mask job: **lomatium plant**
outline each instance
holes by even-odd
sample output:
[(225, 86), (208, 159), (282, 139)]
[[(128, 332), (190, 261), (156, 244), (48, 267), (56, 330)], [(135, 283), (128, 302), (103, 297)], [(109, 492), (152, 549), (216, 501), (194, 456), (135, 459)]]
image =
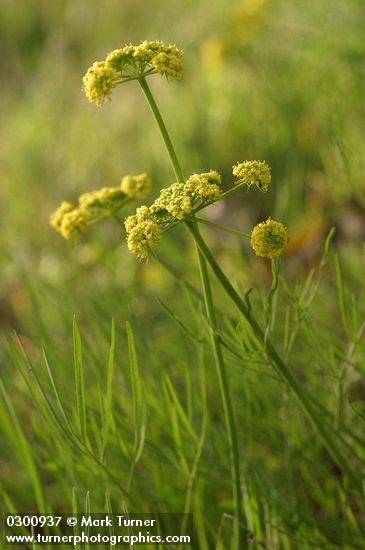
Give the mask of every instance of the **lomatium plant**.
[[(108, 54), (105, 60), (95, 62), (89, 69), (83, 79), (83, 90), (87, 98), (99, 107), (111, 100), (112, 93), (117, 86), (134, 80), (139, 83), (149, 104), (167, 150), (176, 180), (160, 190), (156, 201), (138, 207), (133, 215), (129, 215), (124, 221), (125, 233), (128, 249), (140, 259), (145, 259), (150, 254), (154, 255), (152, 249), (169, 229), (180, 224), (185, 224), (196, 244), (206, 313), (222, 402), (228, 442), (234, 508), (232, 549), (248, 549), (250, 535), (243, 505), (242, 486), (242, 468), (239, 451), (239, 442), (242, 438), (237, 429), (230, 393), (229, 376), (226, 369), (223, 347), (211, 285), (211, 271), (241, 315), (245, 318), (255, 338), (255, 344), (260, 352), (264, 354), (286, 385), (293, 392), (306, 414), (318, 431), (327, 449), (354, 489), (362, 491), (361, 484), (349, 465), (326, 423), (294, 374), (270, 339), (270, 333), (258, 323), (246, 296), (241, 296), (219, 265), (213, 253), (200, 233), (199, 225), (212, 223), (199, 217), (198, 213), (206, 207), (248, 187), (253, 186), (265, 193), (270, 187), (272, 179), (268, 163), (257, 160), (244, 160), (233, 165), (233, 183), (223, 183), (218, 172), (214, 169), (185, 177), (160, 111), (146, 80), (157, 73), (169, 80), (181, 80), (183, 73), (183, 52), (174, 45), (166, 45), (159, 41), (144, 41), (137, 45), (129, 44)], [(121, 211), (132, 201), (140, 201), (148, 195), (151, 185), (146, 173), (138, 176), (124, 176), (119, 187), (106, 187), (80, 196), (76, 206), (64, 201), (53, 214), (50, 220), (52, 227), (68, 239), (80, 233), (89, 225), (109, 216), (120, 222)], [(215, 224), (219, 228), (239, 234), (250, 239), (252, 248), (257, 256), (268, 258), (275, 264), (276, 258), (284, 252), (289, 240), (287, 228), (278, 221), (269, 218), (253, 227), (251, 235)]]

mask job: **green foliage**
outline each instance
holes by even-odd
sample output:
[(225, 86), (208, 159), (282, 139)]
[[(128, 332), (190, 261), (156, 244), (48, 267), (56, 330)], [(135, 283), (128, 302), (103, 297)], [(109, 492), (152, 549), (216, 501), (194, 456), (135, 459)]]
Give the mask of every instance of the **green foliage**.
[[(32, 346), (26, 352), (16, 340), (9, 341), (10, 354), (2, 375), (3, 406), (1, 412), (3, 432), (3, 459), (13, 467), (13, 477), (2, 476), (6, 507), (40, 509), (41, 503), (48, 510), (71, 509), (72, 486), (81, 498), (89, 491), (91, 510), (105, 510), (105, 492), (113, 509), (120, 510), (124, 501), (130, 510), (193, 510), (197, 527), (198, 547), (210, 548), (220, 536), (225, 540), (232, 528), (230, 519), (224, 515), (231, 507), (223, 411), (218, 398), (218, 386), (209, 349), (209, 326), (201, 312), (200, 299), (191, 289), (180, 294), (180, 300), (154, 317), (159, 304), (146, 294), (144, 315), (131, 314), (134, 330), (128, 327), (126, 335), (122, 316), (118, 315), (111, 336), (101, 295), (94, 296), (100, 307), (96, 311), (94, 303), (84, 304), (81, 337), (74, 325), (76, 365), (81, 366), (80, 351), (82, 344), (84, 383), (73, 388), (72, 348), (66, 344), (71, 332), (70, 322), (58, 323), (58, 330), (63, 329), (66, 348), (59, 347), (57, 335), (50, 336), (45, 357)], [(222, 311), (218, 314), (219, 332), (224, 346), (232, 393), (232, 404), (238, 416), (238, 432), (244, 467), (244, 499), (248, 526), (254, 537), (275, 548), (312, 548), (360, 547), (363, 534), (361, 500), (354, 494), (349, 501), (342, 483), (342, 476), (327, 453), (320, 439), (256, 345), (244, 319), (231, 312), (226, 300), (220, 300)], [(360, 479), (365, 460), (365, 442), (363, 438), (363, 418), (358, 412), (362, 394), (359, 385), (365, 370), (361, 346), (364, 323), (359, 322), (356, 335), (344, 337), (335, 281), (336, 266), (334, 258), (327, 252), (327, 266), (313, 273), (310, 283), (293, 285), (285, 279), (285, 267), (281, 269), (276, 296), (276, 314), (270, 325), (270, 339), (282, 347), (285, 356), (337, 444)], [(268, 287), (267, 293), (253, 292), (251, 306), (256, 313), (265, 299), (273, 301)], [(45, 289), (39, 288), (40, 316), (47, 318), (49, 310)], [(80, 430), (80, 411), (87, 423), (89, 443), (84, 441)], [(359, 320), (365, 315), (360, 299), (353, 307)], [(112, 302), (119, 296), (119, 287), (109, 287)], [(63, 296), (66, 311), (72, 310), (72, 297)], [(190, 338), (183, 326), (187, 326), (198, 338)], [(189, 315), (190, 302), (194, 305), (195, 317)], [(343, 280), (349, 279), (344, 269)]]

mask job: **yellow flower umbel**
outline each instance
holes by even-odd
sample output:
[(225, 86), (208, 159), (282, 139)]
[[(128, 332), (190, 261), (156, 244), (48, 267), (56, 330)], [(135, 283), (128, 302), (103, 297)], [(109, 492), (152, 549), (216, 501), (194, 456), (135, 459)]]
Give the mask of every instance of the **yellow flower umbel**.
[(66, 239), (69, 239), (76, 236), (84, 230), (90, 221), (90, 214), (88, 210), (81, 208), (75, 208), (70, 212), (64, 215), (61, 222), (60, 231), (61, 235)]
[[(135, 176), (128, 175), (123, 178), (120, 186), (110, 187), (104, 187), (100, 189), (84, 193), (79, 197), (77, 208), (68, 202), (63, 202), (50, 217), (50, 225), (65, 238), (68, 239), (81, 232), (89, 225), (97, 222), (109, 216), (114, 216), (119, 212), (120, 208), (129, 202), (146, 196), (150, 192), (151, 182), (146, 173)], [(143, 207), (139, 210), (143, 211)]]
[(160, 229), (153, 219), (150, 210), (147, 206), (142, 206), (136, 209), (136, 214), (128, 217), (125, 219), (124, 223), (127, 235), (127, 241), (128, 249), (138, 257), (142, 259), (147, 257), (149, 249), (160, 239), (161, 235)]
[(68, 202), (62, 202), (61, 204), (50, 217), (50, 225), (67, 240), (73, 237), (83, 231), (83, 230), (89, 222), (90, 218), (90, 214), (86, 209), (80, 208), (74, 208), (72, 204)]
[(116, 86), (116, 80), (120, 79), (120, 73), (111, 67), (107, 66), (105, 62), (95, 62), (88, 70), (86, 74), (83, 78), (83, 87), (82, 89), (90, 102), (95, 102), (97, 106), (101, 106), (106, 101), (110, 101), (111, 90)]
[[(161, 235), (160, 229), (156, 223), (150, 220), (141, 220), (131, 228), (129, 224), (129, 231), (127, 234), (127, 241), (128, 249), (142, 259), (147, 257), (149, 249), (160, 239)], [(128, 226), (127, 217), (126, 224), (126, 229)]]
[(253, 185), (257, 185), (259, 189), (266, 192), (271, 182), (271, 175), (269, 167), (265, 161), (246, 161), (233, 166), (233, 175), (242, 180), (250, 186)]
[(268, 218), (268, 220), (257, 225), (253, 229), (251, 235), (251, 245), (254, 251), (257, 256), (272, 258), (281, 254), (287, 246), (289, 239), (287, 228), (281, 223)]
[(130, 198), (134, 200), (139, 200), (148, 196), (151, 190), (151, 179), (144, 173), (139, 175), (134, 176), (128, 175), (123, 177), (121, 181), (121, 190)]
[(110, 99), (112, 89), (118, 84), (131, 79), (140, 79), (152, 74), (158, 73), (164, 76), (169, 80), (175, 79), (180, 80), (183, 74), (183, 67), (182, 60), (183, 52), (172, 44), (166, 45), (160, 41), (143, 41), (137, 46), (130, 44), (124, 46), (109, 53), (104, 61), (95, 62), (89, 69), (83, 79), (83, 90), (89, 100), (99, 106)]

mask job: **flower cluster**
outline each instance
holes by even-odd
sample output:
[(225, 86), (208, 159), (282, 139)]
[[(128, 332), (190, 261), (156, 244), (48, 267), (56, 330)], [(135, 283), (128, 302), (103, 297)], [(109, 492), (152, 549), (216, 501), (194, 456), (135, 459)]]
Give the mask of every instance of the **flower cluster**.
[(130, 198), (135, 200), (139, 200), (147, 197), (151, 190), (151, 182), (149, 177), (145, 173), (138, 175), (134, 176), (128, 175), (123, 177), (121, 181), (121, 190)]
[(233, 166), (233, 174), (237, 177), (242, 180), (250, 186), (253, 185), (257, 185), (259, 189), (266, 192), (271, 182), (271, 175), (269, 167), (265, 161), (255, 161), (246, 161)]
[(88, 70), (83, 79), (83, 91), (90, 102), (95, 102), (97, 106), (101, 106), (106, 101), (110, 101), (111, 90), (116, 86), (116, 82), (120, 77), (119, 72), (109, 66), (107, 66), (105, 62), (95, 62)]
[(74, 208), (72, 204), (68, 202), (62, 202), (60, 206), (50, 215), (50, 225), (66, 239), (69, 239), (84, 230), (88, 223), (90, 218), (90, 213), (87, 209), (81, 208)]
[(266, 221), (259, 224), (254, 227), (251, 234), (251, 245), (257, 256), (272, 258), (281, 254), (287, 246), (289, 240), (287, 228), (281, 223), (268, 218)]
[(194, 174), (184, 183), (174, 183), (168, 187), (161, 190), (160, 195), (150, 207), (144, 206), (137, 209), (136, 214), (125, 219), (125, 226), (127, 234), (127, 242), (129, 250), (141, 258), (147, 257), (148, 252), (152, 245), (160, 238), (161, 234), (159, 227), (182, 221), (199, 209), (219, 198), (221, 179), (216, 170), (200, 174)]
[(95, 62), (88, 70), (86, 74), (83, 78), (83, 90), (89, 101), (94, 102), (100, 107), (105, 101), (110, 101), (111, 90), (119, 83), (123, 83), (123, 79), (140, 78), (148, 74), (158, 73), (164, 76), (169, 80), (179, 80), (183, 77), (182, 51), (172, 44), (166, 45), (160, 41), (144, 41), (136, 46), (130, 44), (109, 53), (104, 61)]
[(221, 177), (216, 171), (211, 171), (207, 173), (198, 174), (194, 174), (190, 176), (186, 183), (186, 190), (194, 196), (198, 196), (204, 198), (214, 199), (214, 200), (218, 198), (220, 193)]
[(103, 187), (103, 188), (82, 194), (78, 199), (79, 207), (84, 209), (107, 210), (116, 211), (125, 202), (126, 194), (122, 191), (121, 187)]
[(191, 213), (192, 209), (192, 202), (191, 197), (187, 191), (184, 183), (175, 183), (166, 188), (161, 190), (160, 195), (153, 204), (150, 209), (152, 213), (157, 213), (165, 211), (177, 220), (181, 221)]
[(125, 204), (130, 200), (137, 200), (146, 196), (150, 191), (151, 183), (149, 178), (146, 173), (134, 176), (128, 175), (121, 179), (121, 186), (110, 187), (106, 187), (82, 194), (78, 199), (78, 204), (76, 207), (72, 204), (68, 202), (62, 202), (61, 204), (50, 217), (50, 225), (66, 239), (70, 239), (83, 231), (87, 226), (115, 213)]
[(142, 206), (136, 209), (136, 214), (131, 216), (127, 217), (124, 223), (127, 234), (127, 242), (129, 250), (136, 254), (139, 258), (143, 258), (147, 257), (148, 250), (161, 238), (161, 232), (159, 226), (153, 219), (150, 208), (146, 206)]
[(151, 60), (151, 64), (157, 72), (164, 76), (169, 80), (181, 80), (183, 75), (183, 70), (181, 58), (181, 53), (172, 53), (160, 52)]

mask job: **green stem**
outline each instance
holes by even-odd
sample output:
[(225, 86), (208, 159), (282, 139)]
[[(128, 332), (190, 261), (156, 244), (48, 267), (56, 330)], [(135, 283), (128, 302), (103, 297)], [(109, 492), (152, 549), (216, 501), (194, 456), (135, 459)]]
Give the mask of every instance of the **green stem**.
[(221, 198), (226, 198), (226, 197), (240, 189), (246, 185), (244, 181), (238, 181), (233, 187), (219, 195), (219, 200), (223, 199)]
[(251, 237), (250, 234), (245, 233), (238, 230), (233, 229), (211, 221), (196, 217), (193, 218), (199, 223), (209, 225), (216, 228), (231, 234), (237, 235), (242, 237), (249, 238)]
[[(234, 544), (233, 548), (239, 550), (247, 548), (246, 528), (242, 507), (242, 496), (240, 480), (240, 465), (238, 440), (228, 382), (221, 344), (218, 332), (213, 300), (208, 272), (206, 262), (203, 253), (197, 245), (198, 258), (201, 278), (204, 294), (204, 298), (208, 321), (210, 326), (211, 342), (214, 355), (223, 407), (228, 437), (229, 452), (230, 456), (231, 472), (234, 500), (235, 517), (233, 535)], [(195, 229), (198, 233), (200, 231), (195, 225)]]
[(137, 76), (134, 74), (128, 77), (128, 76), (124, 78), (114, 81), (114, 84), (121, 84), (135, 80), (138, 80), (147, 76), (154, 75), (152, 74), (157, 74), (157, 71), (150, 69), (142, 74)]
[(196, 224), (192, 222), (186, 222), (187, 225), (202, 253), (212, 269), (223, 288), (242, 314), (250, 324), (255, 335), (264, 347), (266, 353), (276, 369), (284, 380), (292, 390), (303, 409), (319, 433), (326, 448), (334, 460), (342, 470), (348, 477), (353, 486), (362, 491), (361, 475), (357, 476), (353, 471), (333, 440), (314, 408), (310, 399), (291, 370), (284, 362), (271, 343), (268, 338), (265, 343), (265, 334), (255, 319), (249, 311), (247, 306), (232, 285), (216, 261), (212, 253), (197, 229)]
[(139, 82), (146, 98), (149, 104), (154, 117), (157, 123), (161, 133), (176, 177), (178, 182), (184, 183), (184, 179), (180, 165), (174, 147), (172, 143), (166, 127), (161, 115), (158, 107), (156, 103), (145, 78), (139, 78)]
[[(219, 384), (222, 398), (229, 444), (231, 471), (236, 517), (234, 527), (234, 550), (247, 549), (247, 540), (244, 531), (245, 526), (242, 508), (242, 498), (240, 482), (240, 467), (238, 443), (231, 400), (230, 397), (227, 377), (223, 357), (220, 340), (217, 332), (215, 314), (208, 272), (204, 257), (197, 245), (198, 256), (201, 276), (204, 292), (204, 296), (208, 319), (212, 329), (211, 336), (214, 355), (217, 368)], [(157, 105), (145, 79), (141, 78), (139, 81), (159, 128), (178, 182), (184, 182), (183, 174), (172, 143), (165, 125)], [(195, 229), (199, 232), (198, 228)]]

